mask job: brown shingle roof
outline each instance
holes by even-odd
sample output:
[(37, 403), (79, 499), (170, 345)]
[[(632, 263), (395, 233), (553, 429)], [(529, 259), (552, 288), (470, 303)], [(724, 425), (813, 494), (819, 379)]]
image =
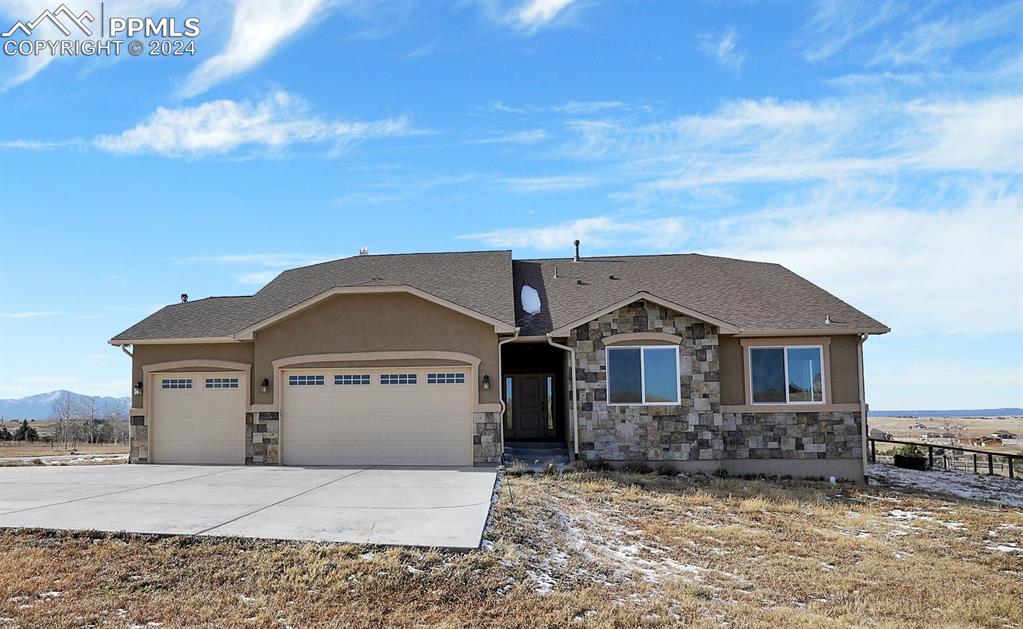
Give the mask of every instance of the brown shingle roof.
[[(780, 265), (695, 254), (582, 258), (578, 263), (570, 259), (514, 260), (516, 320), (523, 336), (543, 334), (589, 316), (638, 293), (645, 292), (730, 324), (742, 331), (789, 331), (832, 330), (836, 333), (865, 331), (882, 332), (888, 330), (882, 324)], [(521, 288), (524, 283), (534, 287), (541, 296), (541, 312), (533, 316), (524, 312), (520, 304)], [(824, 323), (828, 316), (832, 323)]]
[(254, 295), (223, 298), (211, 298), (167, 306), (116, 336), (111, 341), (217, 337), (226, 337), (333, 288), (363, 286), (409, 286), (510, 325), (514, 323), (511, 258), (510, 251), (369, 255), (346, 258), (285, 271)]
[[(496, 320), (521, 327), (522, 336), (546, 334), (644, 292), (748, 332), (791, 332), (828, 331), (832, 333), (885, 332), (885, 326), (780, 265), (693, 254), (584, 258), (576, 263), (570, 258), (511, 261), (511, 251), (493, 251), (356, 256), (285, 271), (253, 296), (218, 297), (167, 306), (114, 337), (111, 342), (219, 337), (227, 337), (331, 289), (361, 286), (409, 286)], [(519, 301), (524, 283), (538, 290), (542, 310), (534, 316), (524, 312)]]

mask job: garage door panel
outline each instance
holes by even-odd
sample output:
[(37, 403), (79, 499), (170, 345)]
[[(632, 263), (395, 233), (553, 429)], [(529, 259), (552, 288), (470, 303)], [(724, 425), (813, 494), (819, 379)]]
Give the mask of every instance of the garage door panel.
[[(152, 411), (152, 459), (156, 463), (201, 464), (244, 464), (245, 405), (244, 374), (217, 372), (216, 376), (210, 376), (209, 372), (183, 373), (176, 372), (172, 374), (153, 374), (150, 384)], [(205, 389), (206, 377), (237, 378), (240, 385), (236, 388)], [(163, 380), (191, 380), (191, 388), (163, 388)]]
[[(448, 369), (419, 368), (408, 370), (371, 369), (286, 371), (281, 381), (288, 384), (291, 373), (323, 375), (325, 384), (318, 386), (293, 386), (286, 384), (282, 399), (282, 419), (283, 461), (288, 464), (311, 465), (471, 465), (471, 391), (466, 384), (427, 384), (427, 374), (439, 371), (447, 373), (461, 372), (465, 381), (469, 381), (469, 370)], [(416, 374), (416, 384), (381, 384), (381, 373)], [(333, 384), (338, 374), (370, 375), (370, 384)]]

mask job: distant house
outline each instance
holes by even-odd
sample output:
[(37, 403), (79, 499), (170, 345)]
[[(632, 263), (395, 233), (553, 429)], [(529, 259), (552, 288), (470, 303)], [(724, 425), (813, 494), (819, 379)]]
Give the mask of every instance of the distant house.
[(1000, 440), (1009, 439), (1014, 439), (1017, 437), (1015, 434), (1005, 430), (999, 430), (989, 435), (994, 439)]
[(929, 427), (924, 424), (920, 423), (918, 423), (911, 426), (910, 425), (910, 429), (921, 430), (925, 430)]

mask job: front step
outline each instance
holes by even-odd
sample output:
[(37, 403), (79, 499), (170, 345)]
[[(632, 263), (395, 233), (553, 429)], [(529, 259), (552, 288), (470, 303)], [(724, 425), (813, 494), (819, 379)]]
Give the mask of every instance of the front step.
[(556, 466), (561, 467), (567, 466), (570, 462), (569, 450), (563, 443), (520, 443), (516, 444), (506, 444), (504, 451), (504, 465), (510, 465), (517, 461), (521, 461), (531, 469), (537, 470), (546, 469), (549, 463), (553, 462)]

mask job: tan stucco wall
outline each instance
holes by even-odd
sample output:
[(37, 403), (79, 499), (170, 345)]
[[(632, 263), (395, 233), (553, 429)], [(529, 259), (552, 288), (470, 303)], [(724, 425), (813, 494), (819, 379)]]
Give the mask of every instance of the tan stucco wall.
[[(254, 346), (252, 342), (240, 343), (180, 344), (137, 345), (133, 347), (133, 357), (132, 384), (142, 380), (144, 365), (174, 361), (202, 359), (211, 360), (224, 360), (252, 364), (254, 355)], [(143, 403), (142, 396), (132, 396), (132, 407), (141, 408)], [(194, 367), (191, 371), (197, 371)]]
[[(828, 395), (829, 403), (836, 404), (850, 404), (859, 402), (857, 338), (855, 335), (830, 336), (830, 345), (831, 390)], [(740, 340), (733, 336), (720, 336), (719, 340), (721, 395), (721, 405), (745, 405), (745, 356), (740, 344)]]
[[(493, 384), (497, 382), (498, 358), (498, 337), (491, 325), (412, 295), (396, 293), (392, 294), (340, 295), (328, 299), (255, 334), (255, 360), (252, 380), (255, 386), (266, 377), (273, 381), (272, 361), (281, 358), (311, 354), (386, 351), (446, 351), (466, 353), (480, 358), (479, 378), (488, 373)], [(498, 403), (500, 393), (498, 385), (487, 391), (480, 390), (480, 403)], [(261, 394), (256, 391), (254, 403), (273, 403), (273, 392)]]
[(719, 336), (719, 368), (721, 405), (740, 405), (745, 404), (744, 373), (742, 350), (738, 339), (733, 336)]
[(832, 389), (831, 402), (838, 404), (859, 402), (859, 393), (857, 337), (852, 335), (831, 337), (830, 350), (830, 357), (832, 373)]

